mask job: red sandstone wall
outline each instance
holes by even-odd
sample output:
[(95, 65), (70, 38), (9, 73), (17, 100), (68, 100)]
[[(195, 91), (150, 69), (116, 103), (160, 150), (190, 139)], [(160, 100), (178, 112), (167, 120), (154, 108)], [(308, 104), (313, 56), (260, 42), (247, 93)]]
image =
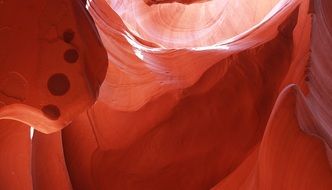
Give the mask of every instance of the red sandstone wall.
[(239, 0), (226, 2), (221, 0), (164, 2), (128, 0), (94, 0), (90, 1), (66, 0), (59, 1), (39, 0), (30, 1), (6, 0), (0, 3), (0, 189), (61, 189), (177, 190), (231, 190), (236, 189), (265, 190), (296, 189), (319, 190), (332, 188), (331, 134), (332, 118), (331, 58), (332, 40), (332, 3), (328, 0), (305, 0), (257, 1)]

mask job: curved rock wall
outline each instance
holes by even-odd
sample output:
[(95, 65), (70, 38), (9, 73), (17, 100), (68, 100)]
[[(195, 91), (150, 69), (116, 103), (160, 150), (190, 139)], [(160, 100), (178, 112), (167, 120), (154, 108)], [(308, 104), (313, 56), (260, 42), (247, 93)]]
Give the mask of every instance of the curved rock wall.
[(332, 133), (332, 89), (330, 84), (332, 73), (331, 57), (332, 39), (332, 2), (328, 0), (282, 0), (278, 1), (248, 0), (173, 1), (117, 0), (64, 0), (60, 1), (38, 0), (23, 2), (16, 0), (0, 1), (0, 175), (0, 189), (56, 189), (187, 190), (231, 190), (236, 189), (257, 190), (304, 189), (311, 190), (332, 189)]

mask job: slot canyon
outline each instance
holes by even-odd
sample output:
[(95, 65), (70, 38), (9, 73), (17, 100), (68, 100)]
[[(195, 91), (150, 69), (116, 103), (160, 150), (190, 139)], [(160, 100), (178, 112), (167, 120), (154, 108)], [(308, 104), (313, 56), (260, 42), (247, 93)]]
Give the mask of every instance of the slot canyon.
[(0, 0), (0, 190), (332, 190), (332, 0)]

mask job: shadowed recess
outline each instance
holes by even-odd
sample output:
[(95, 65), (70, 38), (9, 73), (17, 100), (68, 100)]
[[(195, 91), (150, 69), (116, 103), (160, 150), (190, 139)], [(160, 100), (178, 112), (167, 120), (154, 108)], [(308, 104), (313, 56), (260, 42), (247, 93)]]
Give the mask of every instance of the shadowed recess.
[(70, 83), (68, 78), (65, 74), (59, 73), (52, 75), (49, 79), (47, 84), (49, 92), (53, 95), (56, 96), (61, 96), (67, 93), (70, 88)]

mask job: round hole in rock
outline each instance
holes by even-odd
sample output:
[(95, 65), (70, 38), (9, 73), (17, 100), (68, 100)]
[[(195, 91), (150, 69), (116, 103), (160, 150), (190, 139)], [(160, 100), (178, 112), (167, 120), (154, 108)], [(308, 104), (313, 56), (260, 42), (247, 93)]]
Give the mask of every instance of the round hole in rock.
[(73, 49), (69, 49), (65, 51), (64, 55), (64, 59), (69, 63), (75, 63), (78, 59), (79, 58), (79, 54), (78, 54), (77, 50)]
[(63, 35), (63, 39), (66, 43), (70, 43), (74, 38), (75, 34), (73, 30), (69, 29), (65, 31), (64, 31)]
[(68, 78), (65, 74), (59, 73), (57, 73), (53, 75), (49, 78), (47, 85), (48, 87), (48, 89), (52, 95), (56, 96), (60, 96), (65, 94), (66, 93), (67, 93), (70, 88), (70, 83)]
[(42, 111), (44, 115), (48, 118), (52, 120), (57, 120), (60, 116), (61, 114), (59, 108), (57, 106), (50, 104), (51, 105), (47, 105), (42, 108)]

